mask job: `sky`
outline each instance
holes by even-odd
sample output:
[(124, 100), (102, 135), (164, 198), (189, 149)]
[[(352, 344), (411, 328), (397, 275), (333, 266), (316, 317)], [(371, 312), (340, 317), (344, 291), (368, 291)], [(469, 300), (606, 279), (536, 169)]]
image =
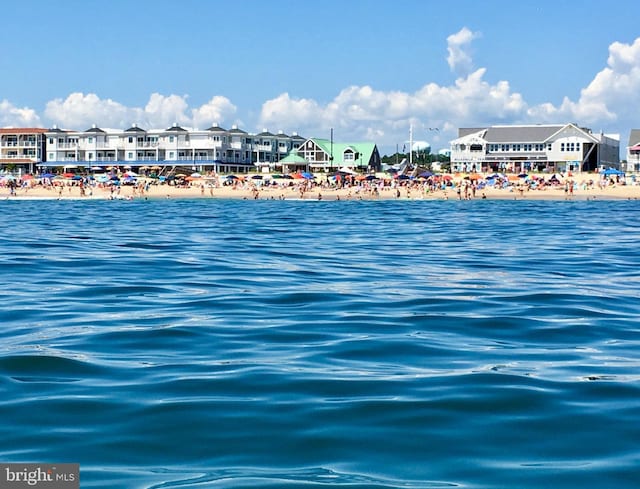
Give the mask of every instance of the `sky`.
[(145, 129), (164, 129), (176, 123), (186, 128), (205, 129), (215, 123), (227, 129), (235, 125), (253, 134), (265, 130), (328, 139), (332, 133), (336, 142), (370, 141), (377, 144), (382, 156), (407, 146), (409, 139), (428, 143), (434, 153), (449, 146), (459, 127), (482, 127), (499, 124), (564, 124), (570, 122), (609, 134), (619, 134), (622, 148), (627, 146), (630, 129), (640, 127), (640, 25), (636, 0), (534, 0), (447, 0), (281, 0), (277, 2), (198, 0), (111, 0), (107, 2), (24, 0), (3, 5), (0, 35), (0, 127), (38, 127), (83, 130), (94, 126), (124, 130), (135, 123)]

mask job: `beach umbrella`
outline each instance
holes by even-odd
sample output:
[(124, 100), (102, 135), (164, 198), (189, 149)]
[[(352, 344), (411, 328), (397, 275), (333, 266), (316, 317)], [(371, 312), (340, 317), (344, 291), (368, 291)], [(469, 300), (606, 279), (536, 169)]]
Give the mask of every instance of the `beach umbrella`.
[(43, 174), (42, 173), (41, 178), (53, 178), (55, 175), (49, 172)]
[(432, 172), (427, 170), (422, 172), (418, 175), (419, 177), (428, 178), (434, 175)]
[(190, 177), (195, 178), (200, 178), (203, 176), (200, 173), (196, 172), (195, 172), (191, 174)]
[(301, 173), (302, 178), (307, 179), (313, 179), (314, 177), (311, 173), (307, 172), (302, 172), (304, 173)]

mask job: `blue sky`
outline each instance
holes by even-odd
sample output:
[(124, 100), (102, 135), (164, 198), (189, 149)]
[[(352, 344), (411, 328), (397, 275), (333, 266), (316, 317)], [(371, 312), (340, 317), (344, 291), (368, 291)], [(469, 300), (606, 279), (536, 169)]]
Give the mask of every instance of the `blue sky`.
[(248, 131), (297, 132), (306, 137), (328, 137), (333, 127), (335, 140), (366, 140), (376, 142), (384, 155), (407, 142), (410, 124), (414, 126), (414, 139), (428, 141), (435, 150), (448, 146), (460, 127), (515, 123), (574, 123), (607, 133), (619, 133), (624, 147), (631, 127), (640, 127), (640, 39), (636, 2), (630, 1), (583, 1), (429, 0), (224, 1), (207, 0), (111, 0), (107, 2), (26, 0), (3, 5), (3, 27), (0, 31), (0, 126), (54, 126), (82, 130), (94, 124), (106, 128), (127, 128), (134, 122), (147, 129), (167, 127), (174, 122), (203, 130), (215, 121), (225, 128), (235, 124)]

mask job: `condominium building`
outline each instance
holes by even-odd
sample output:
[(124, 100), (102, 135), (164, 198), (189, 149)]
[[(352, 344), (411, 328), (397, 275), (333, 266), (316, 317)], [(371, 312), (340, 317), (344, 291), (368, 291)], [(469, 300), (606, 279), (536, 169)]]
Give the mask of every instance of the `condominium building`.
[(128, 130), (105, 129), (94, 126), (84, 131), (68, 131), (55, 127), (46, 131), (46, 162), (40, 166), (75, 168), (128, 166), (134, 169), (145, 166), (176, 167), (188, 167), (195, 171), (246, 172), (260, 165), (273, 166), (293, 150), (298, 148), (305, 139), (295, 133), (290, 137), (282, 132), (273, 134), (265, 130), (258, 134), (253, 135), (235, 126), (225, 129), (215, 124), (205, 130), (188, 130), (177, 125), (161, 130), (146, 130), (134, 124)]
[(626, 164), (623, 170), (627, 172), (631, 172), (635, 173), (640, 172), (640, 129), (632, 129), (630, 132), (627, 149), (626, 156)]
[(619, 153), (619, 136), (596, 134), (587, 128), (582, 128), (572, 123), (561, 125), (524, 125), (494, 126), (482, 128), (459, 128), (459, 137), (451, 142), (451, 167), (453, 171), (504, 171), (517, 172), (536, 171), (563, 172), (568, 171), (581, 172), (612, 167), (618, 168), (620, 164)]
[(46, 129), (38, 128), (0, 128), (0, 170), (5, 171), (13, 171), (21, 173), (33, 172), (38, 164), (43, 161), (43, 154), (45, 135)]

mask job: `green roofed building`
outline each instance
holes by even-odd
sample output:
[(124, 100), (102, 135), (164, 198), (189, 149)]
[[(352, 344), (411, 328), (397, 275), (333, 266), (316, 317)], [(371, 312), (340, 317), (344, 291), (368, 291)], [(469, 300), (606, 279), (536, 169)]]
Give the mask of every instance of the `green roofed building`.
[(375, 143), (364, 142), (344, 143), (338, 143), (325, 139), (309, 138), (281, 162), (284, 169), (286, 159), (292, 156), (292, 160), (287, 166), (287, 170), (297, 170), (333, 172), (343, 169), (353, 171), (372, 172), (379, 171), (381, 167), (381, 161), (379, 152)]

